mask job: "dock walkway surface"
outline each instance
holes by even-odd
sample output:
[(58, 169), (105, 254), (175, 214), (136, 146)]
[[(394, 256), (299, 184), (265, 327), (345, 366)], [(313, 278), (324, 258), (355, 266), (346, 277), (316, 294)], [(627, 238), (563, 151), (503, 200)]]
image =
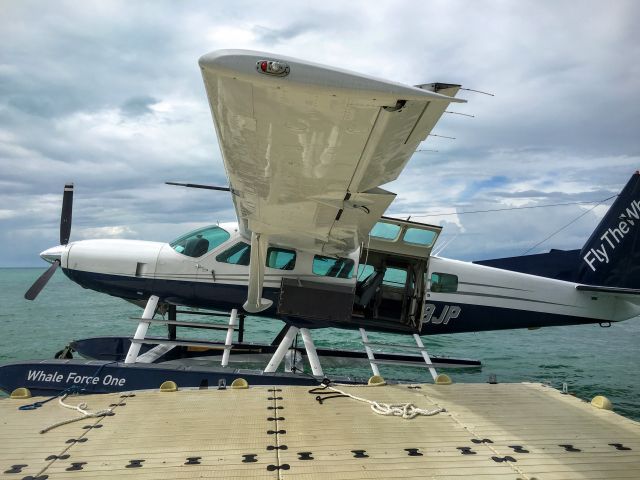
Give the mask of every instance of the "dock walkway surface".
[(540, 384), (512, 384), (394, 385), (370, 387), (335, 387), (368, 400), (390, 403), (409, 402), (422, 409), (446, 408), (446, 412), (409, 419), (375, 414), (368, 404), (347, 397), (325, 398), (321, 404), (315, 398), (329, 395), (309, 393), (309, 387), (254, 387), (244, 390), (180, 390), (176, 392), (143, 391), (121, 394), (69, 396), (64, 403), (75, 405), (86, 401), (88, 411), (111, 409), (114, 415), (81, 420), (38, 433), (52, 424), (81, 416), (77, 411), (65, 408), (55, 399), (32, 411), (17, 408), (41, 399), (0, 399), (0, 479), (37, 479), (134, 478), (138, 479), (235, 478), (337, 479), (341, 478), (500, 479), (640, 479), (640, 424)]

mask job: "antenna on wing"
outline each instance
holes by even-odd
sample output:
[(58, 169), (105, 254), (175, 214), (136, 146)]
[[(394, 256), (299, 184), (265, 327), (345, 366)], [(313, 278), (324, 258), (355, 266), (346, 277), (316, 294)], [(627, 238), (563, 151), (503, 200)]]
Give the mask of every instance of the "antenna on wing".
[(486, 92), (468, 88), (460, 88), (460, 90), (468, 91), (482, 94), (490, 96), (495, 96), (494, 94)]
[(419, 149), (415, 151), (418, 152), (434, 152), (438, 153), (439, 151), (440, 150), (426, 149)]
[(433, 134), (429, 133), (428, 136), (438, 137), (443, 138), (455, 140), (457, 138), (453, 137), (446, 136), (435, 134)]
[(475, 115), (468, 114), (459, 112), (447, 111), (443, 112), (446, 113), (458, 115), (469, 117), (471, 118), (475, 118)]

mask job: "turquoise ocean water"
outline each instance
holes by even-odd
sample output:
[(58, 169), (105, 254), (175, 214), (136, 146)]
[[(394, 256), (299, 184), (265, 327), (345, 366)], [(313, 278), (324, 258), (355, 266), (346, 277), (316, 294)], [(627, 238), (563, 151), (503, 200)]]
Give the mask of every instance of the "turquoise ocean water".
[[(559, 389), (565, 381), (570, 391), (579, 397), (588, 400), (601, 393), (613, 401), (615, 411), (640, 421), (640, 317), (605, 329), (595, 325), (571, 327), (555, 327), (533, 331), (521, 330), (459, 334), (423, 337), (430, 353), (449, 356), (481, 359), (484, 365), (482, 369), (447, 371), (456, 382), (485, 382), (490, 374), (495, 374), (499, 382), (533, 381), (547, 383)], [(44, 269), (0, 269), (0, 364), (18, 360), (50, 358), (71, 340), (102, 335), (131, 335), (137, 324), (128, 317), (140, 316), (141, 309), (122, 300), (84, 289), (69, 281), (59, 270), (34, 303), (23, 299), (23, 294)], [(313, 332), (316, 345), (356, 349), (363, 349), (358, 332), (325, 329)], [(254, 318), (247, 318), (245, 341), (270, 341), (282, 326), (281, 322)], [(385, 377), (415, 381), (429, 381), (426, 369), (391, 367), (382, 365), (381, 372)], [(410, 343), (409, 339), (396, 335), (370, 333), (370, 340), (375, 342)], [(363, 367), (351, 367), (332, 372), (368, 377), (371, 371)], [(161, 326), (155, 326), (157, 335), (165, 334)], [(194, 339), (199, 334), (189, 332)]]

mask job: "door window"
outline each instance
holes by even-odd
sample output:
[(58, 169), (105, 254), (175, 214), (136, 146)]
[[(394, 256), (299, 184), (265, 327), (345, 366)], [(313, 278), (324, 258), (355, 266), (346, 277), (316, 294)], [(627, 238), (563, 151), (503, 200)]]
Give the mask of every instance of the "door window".
[(408, 228), (405, 233), (403, 237), (403, 241), (407, 243), (423, 246), (431, 246), (436, 236), (436, 233), (430, 230), (427, 230), (415, 228)]
[(377, 222), (373, 228), (370, 233), (371, 237), (391, 241), (395, 240), (398, 236), (401, 229), (401, 227), (397, 225), (389, 223), (383, 222)]
[(407, 270), (390, 267), (387, 267), (383, 279), (383, 285), (391, 286), (393, 287), (404, 288), (407, 278)]

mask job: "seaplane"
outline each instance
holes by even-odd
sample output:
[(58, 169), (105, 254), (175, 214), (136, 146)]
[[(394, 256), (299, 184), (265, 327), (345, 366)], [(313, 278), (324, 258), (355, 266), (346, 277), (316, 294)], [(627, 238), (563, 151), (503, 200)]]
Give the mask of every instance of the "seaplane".
[[(193, 184), (178, 185), (229, 192), (235, 208), (238, 223), (213, 225), (190, 232), (170, 243), (107, 239), (70, 242), (73, 184), (65, 185), (59, 245), (41, 253), (41, 257), (52, 264), (24, 296), (33, 300), (58, 268), (79, 285), (145, 306), (134, 337), (111, 345), (107, 356), (94, 356), (111, 378), (128, 378), (124, 384), (103, 384), (86, 373), (92, 368), (75, 360), (58, 360), (49, 365), (11, 365), (0, 368), (0, 386), (30, 383), (36, 389), (66, 388), (79, 377), (107, 389), (125, 389), (148, 384), (129, 375), (136, 369), (146, 381), (155, 381), (160, 359), (168, 359), (176, 348), (212, 349), (210, 344), (175, 340), (176, 311), (182, 307), (231, 312), (227, 338), (222, 346), (222, 368), (192, 375), (181, 366), (183, 382), (210, 382), (233, 374), (228, 365), (229, 351), (248, 351), (231, 343), (231, 334), (245, 314), (255, 321), (274, 318), (286, 324), (271, 346), (269, 364), (251, 379), (254, 383), (303, 382), (310, 379), (275, 373), (300, 334), (314, 379), (324, 376), (312, 337), (313, 329), (332, 327), (360, 331), (374, 375), (380, 373), (367, 331), (410, 334), (435, 380), (435, 368), (419, 336), (449, 333), (592, 323), (604, 325), (640, 315), (640, 291), (634, 277), (627, 275), (629, 252), (636, 248), (640, 208), (636, 174), (575, 260), (575, 276), (563, 279), (535, 271), (451, 260), (432, 253), (443, 227), (383, 215), (397, 195), (381, 187), (397, 178), (449, 106), (466, 102), (456, 96), (462, 86), (448, 82), (408, 86), (310, 62), (256, 51), (224, 50), (203, 55), (199, 62), (229, 185), (224, 187)], [(156, 313), (169, 313), (169, 338), (164, 341), (145, 337)], [(75, 377), (52, 374), (73, 369)], [(141, 346), (157, 345), (141, 353)]]

